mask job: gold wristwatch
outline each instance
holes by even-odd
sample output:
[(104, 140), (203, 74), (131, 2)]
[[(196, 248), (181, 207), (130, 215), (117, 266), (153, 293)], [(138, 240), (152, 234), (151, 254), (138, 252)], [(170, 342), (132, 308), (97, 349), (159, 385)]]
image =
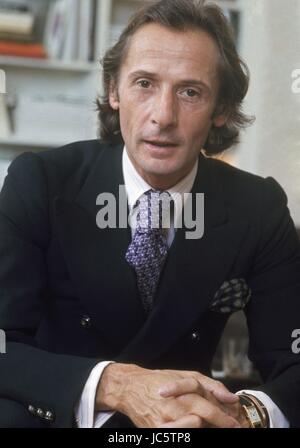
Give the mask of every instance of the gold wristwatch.
[(240, 402), (245, 415), (249, 423), (251, 428), (265, 428), (269, 427), (269, 419), (267, 411), (265, 407), (262, 402), (252, 395), (244, 394), (239, 394)]

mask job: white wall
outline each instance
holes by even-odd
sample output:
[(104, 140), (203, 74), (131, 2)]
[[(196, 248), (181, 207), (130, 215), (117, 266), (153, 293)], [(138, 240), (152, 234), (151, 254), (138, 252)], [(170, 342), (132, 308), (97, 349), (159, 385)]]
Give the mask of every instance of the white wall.
[(246, 111), (256, 115), (256, 123), (243, 136), (243, 141), (241, 147), (236, 156), (238, 166), (245, 170), (254, 172), (265, 177), (271, 175), (282, 185), (288, 196), (291, 213), (296, 223), (300, 225), (300, 94), (292, 93), (292, 71), (300, 67), (300, 0), (244, 0), (244, 13), (242, 30), (241, 52), (251, 71), (251, 85), (247, 100)]
[(3, 182), (5, 177), (7, 173), (7, 169), (10, 163), (10, 160), (4, 159), (0, 159), (0, 189), (2, 188)]

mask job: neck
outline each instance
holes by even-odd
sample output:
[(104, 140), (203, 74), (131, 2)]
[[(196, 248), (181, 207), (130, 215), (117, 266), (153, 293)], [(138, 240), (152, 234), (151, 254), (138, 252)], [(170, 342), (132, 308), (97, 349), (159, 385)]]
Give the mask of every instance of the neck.
[(177, 177), (173, 177), (169, 179), (168, 180), (167, 176), (162, 176), (162, 178), (158, 180), (157, 176), (143, 176), (144, 179), (153, 189), (158, 190), (167, 190), (173, 187), (181, 181), (189, 172), (189, 171), (184, 174), (180, 176)]
[(177, 184), (189, 174), (192, 170), (195, 162), (179, 173), (173, 173), (169, 175), (167, 174), (157, 175), (159, 174), (146, 173), (142, 171), (137, 166), (136, 168), (141, 177), (155, 190), (167, 190), (173, 187)]

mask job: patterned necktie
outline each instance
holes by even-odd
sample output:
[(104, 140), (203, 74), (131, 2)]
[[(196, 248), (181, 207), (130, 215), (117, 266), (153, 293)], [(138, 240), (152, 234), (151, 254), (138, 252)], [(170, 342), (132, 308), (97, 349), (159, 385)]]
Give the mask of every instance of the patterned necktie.
[[(165, 233), (162, 227), (163, 207), (166, 212), (166, 204), (169, 204), (169, 193), (160, 191), (148, 190), (138, 201), (139, 208), (136, 229), (132, 241), (127, 250), (125, 257), (127, 261), (136, 271), (138, 288), (145, 310), (147, 314), (151, 311), (154, 297), (160, 274), (167, 255), (168, 247)], [(167, 195), (168, 201), (165, 200)]]

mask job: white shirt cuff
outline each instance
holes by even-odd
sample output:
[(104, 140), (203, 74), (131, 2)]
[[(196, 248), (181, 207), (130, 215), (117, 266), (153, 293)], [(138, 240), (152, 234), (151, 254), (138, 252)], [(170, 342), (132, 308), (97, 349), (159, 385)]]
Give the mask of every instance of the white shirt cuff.
[(115, 413), (109, 411), (99, 412), (95, 412), (94, 408), (95, 406), (95, 399), (97, 388), (103, 372), (106, 367), (114, 361), (105, 361), (97, 364), (92, 370), (81, 395), (78, 405), (75, 410), (75, 417), (77, 424), (78, 428), (99, 428)]
[(252, 395), (259, 399), (263, 404), (266, 407), (269, 417), (270, 428), (289, 428), (290, 424), (282, 412), (279, 408), (271, 399), (268, 395), (263, 392), (254, 390), (243, 390), (236, 393), (238, 394), (243, 393)]

